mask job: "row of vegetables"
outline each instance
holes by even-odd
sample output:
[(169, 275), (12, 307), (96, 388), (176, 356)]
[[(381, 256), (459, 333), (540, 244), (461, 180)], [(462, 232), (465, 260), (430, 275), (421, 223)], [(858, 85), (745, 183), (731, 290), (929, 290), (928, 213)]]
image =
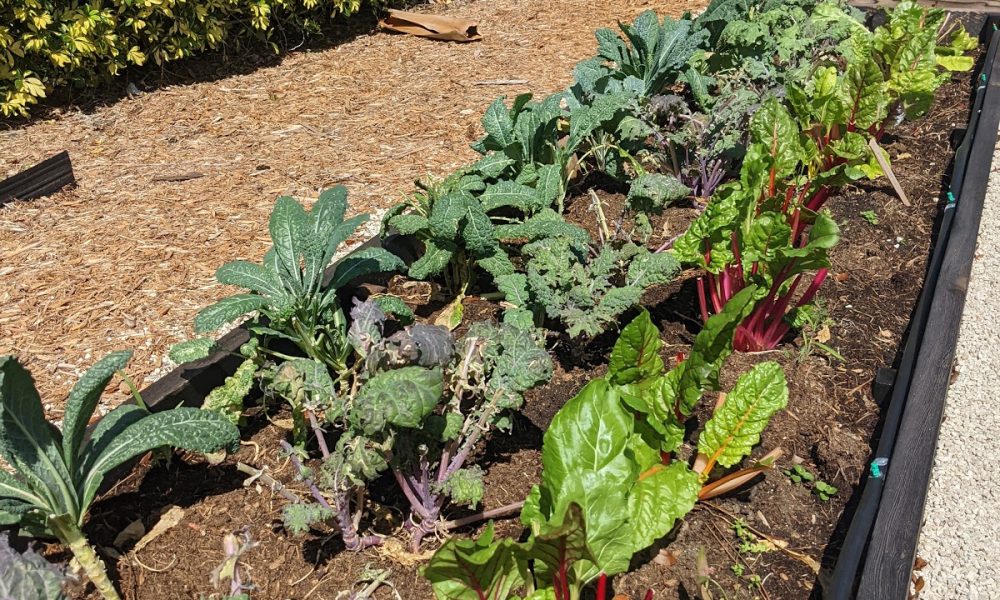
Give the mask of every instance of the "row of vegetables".
[[(81, 530), (105, 474), (136, 456), (163, 445), (210, 453), (236, 445), (247, 397), (287, 403), (293, 416), (292, 443), (283, 443), (312, 498), (289, 501), (282, 514), (290, 534), (316, 529), (334, 531), (353, 552), (385, 541), (365, 527), (368, 486), (388, 474), (409, 506), (404, 529), (415, 551), (427, 535), (518, 512), (530, 534), (525, 542), (494, 538), (491, 525), (475, 540), (450, 538), (423, 569), (439, 598), (578, 599), (586, 586), (627, 570), (632, 556), (664, 537), (697, 502), (736, 489), (773, 464), (774, 453), (741, 467), (773, 414), (787, 404), (788, 388), (778, 363), (759, 363), (722, 395), (695, 439), (687, 440), (686, 426), (708, 392), (720, 391), (720, 370), (731, 352), (773, 349), (813, 311), (813, 299), (826, 276), (839, 227), (822, 206), (837, 188), (859, 179), (880, 177), (890, 166), (879, 142), (893, 126), (924, 114), (950, 71), (971, 70), (975, 41), (938, 11), (903, 2), (870, 29), (856, 10), (838, 1), (715, 0), (700, 17), (660, 18), (648, 11), (620, 31), (598, 30), (598, 56), (576, 66), (572, 87), (537, 102), (529, 95), (497, 100), (485, 111), (479, 161), (421, 189), (385, 215), (382, 235), (399, 234), (420, 241), (421, 256), (409, 262), (383, 248), (366, 246), (327, 268), (366, 215), (347, 218), (347, 192), (342, 186), (323, 191), (309, 210), (291, 197), (278, 198), (269, 225), (273, 245), (262, 262), (232, 261), (218, 269), (218, 282), (247, 289), (199, 312), (194, 329), (204, 335), (242, 318), (251, 335), (240, 368), (197, 409), (178, 408), (149, 415), (141, 401), (112, 410), (88, 436), (86, 427), (103, 390), (129, 355), (114, 353), (89, 370), (68, 397), (61, 432), (46, 421), (29, 375), (12, 357), (0, 363), (0, 452), (16, 473), (0, 472), (0, 521), (34, 535), (53, 535), (69, 547), (106, 599), (118, 595)], [(615, 327), (638, 307), (646, 289), (674, 280), (683, 268), (699, 269), (698, 294), (704, 324), (689, 352), (668, 369), (662, 357), (660, 333), (644, 309), (622, 329), (604, 376), (590, 382), (558, 412), (544, 436), (542, 480), (523, 502), (445, 521), (449, 508), (481, 509), (484, 472), (474, 457), (489, 435), (510, 430), (513, 415), (554, 370), (545, 341), (557, 331), (583, 342)], [(383, 292), (345, 304), (357, 279), (394, 271), (440, 283), (449, 300), (434, 325), (420, 321), (401, 299)], [(475, 322), (456, 340), (467, 293), (501, 298), (502, 323)], [(667, 206), (689, 202), (699, 214), (680, 236), (658, 240), (653, 225)], [(596, 179), (628, 191), (621, 214), (606, 214), (600, 198), (579, 191)], [(203, 358), (217, 348), (213, 339), (199, 338), (174, 346), (170, 356), (179, 364)], [(598, 240), (566, 214), (576, 202), (591, 203)]]

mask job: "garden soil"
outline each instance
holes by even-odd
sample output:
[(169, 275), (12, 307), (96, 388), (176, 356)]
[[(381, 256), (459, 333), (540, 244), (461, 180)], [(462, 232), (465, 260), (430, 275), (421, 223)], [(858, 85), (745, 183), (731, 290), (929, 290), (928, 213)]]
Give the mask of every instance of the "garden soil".
[[(482, 42), (456, 44), (376, 31), (377, 16), (361, 14), (343, 21), (327, 46), (304, 46), (288, 54), (225, 53), (145, 71), (117, 80), (107, 96), (39, 110), (30, 122), (0, 122), (0, 179), (13, 174), (60, 151), (69, 149), (79, 187), (45, 198), (0, 207), (0, 355), (14, 353), (34, 374), (50, 417), (61, 418), (64, 394), (91, 363), (113, 350), (135, 350), (129, 371), (139, 383), (149, 383), (169, 371), (168, 347), (192, 336), (191, 322), (198, 310), (233, 291), (214, 283), (215, 269), (230, 259), (259, 260), (270, 243), (266, 225), (276, 195), (315, 197), (320, 189), (341, 183), (349, 188), (352, 212), (372, 212), (372, 222), (351, 241), (357, 243), (377, 232), (377, 217), (413, 189), (413, 180), (428, 175), (444, 176), (475, 157), (468, 144), (481, 136), (479, 119), (494, 97), (531, 92), (542, 96), (569, 85), (574, 64), (595, 54), (594, 28), (629, 20), (647, 8), (673, 15), (703, 6), (702, 0), (479, 0), (420, 6), (414, 10), (479, 21)], [(102, 411), (123, 402), (128, 396), (124, 383), (105, 398)], [(140, 93), (126, 97), (127, 86)]]
[[(730, 389), (738, 375), (762, 360), (777, 360), (785, 369), (790, 385), (789, 407), (775, 416), (754, 453), (756, 458), (777, 447), (785, 451), (776, 468), (739, 491), (700, 505), (657, 547), (635, 557), (631, 573), (614, 578), (615, 591), (637, 599), (653, 588), (656, 600), (698, 597), (697, 558), (704, 551), (708, 581), (717, 598), (805, 599), (816, 596), (822, 572), (831, 568), (854, 507), (855, 493), (878, 423), (878, 408), (871, 391), (876, 369), (893, 364), (922, 283), (953, 154), (953, 132), (968, 120), (969, 76), (943, 87), (929, 117), (894, 130), (883, 142), (912, 205), (905, 207), (885, 180), (845, 188), (826, 203), (841, 227), (842, 242), (831, 251), (833, 268), (818, 297), (829, 318), (771, 352), (733, 355), (724, 371), (723, 389)], [(247, 485), (233, 463), (240, 461), (262, 469), (300, 496), (308, 495), (277, 446), (286, 434), (287, 414), (265, 415), (259, 408), (238, 455), (217, 466), (181, 461), (138, 469), (93, 510), (88, 530), (99, 547), (111, 547), (118, 533), (137, 520), (148, 530), (172, 504), (185, 510), (182, 521), (139, 552), (130, 552), (131, 542), (117, 549), (122, 558), (109, 564), (128, 599), (220, 597), (208, 576), (223, 559), (221, 540), (224, 534), (244, 529), (260, 544), (242, 556), (246, 574), (256, 585), (254, 599), (334, 599), (359, 587), (365, 569), (386, 569), (398, 596), (386, 585), (371, 597), (425, 600), (433, 596), (418, 568), (440, 541), (429, 537), (423, 554), (411, 555), (395, 543), (356, 554), (344, 551), (333, 532), (316, 531), (299, 538), (290, 537), (280, 525), (283, 499), (258, 480)], [(601, 375), (615, 335), (610, 333), (582, 346), (554, 335), (548, 342), (558, 360), (553, 380), (531, 393), (510, 437), (499, 435), (479, 449), (486, 475), (485, 509), (521, 500), (541, 475), (539, 446), (554, 413), (591, 378)], [(699, 327), (693, 278), (686, 277), (648, 292), (643, 301), (664, 333), (664, 359), (672, 366), (676, 352), (687, 352)], [(375, 482), (369, 508), (377, 532), (398, 533), (403, 506), (390, 481)], [(828, 500), (820, 500), (808, 487), (793, 483), (782, 471), (797, 462), (840, 490)], [(673, 235), (679, 222), (691, 218), (691, 207), (670, 208), (658, 225), (664, 238)], [(567, 210), (575, 221), (586, 224), (591, 194), (579, 189)], [(467, 314), (496, 317), (497, 307), (475, 297), (467, 299)], [(516, 537), (526, 535), (517, 519), (498, 520), (498, 534)], [(742, 551), (733, 524), (741, 522), (758, 552)], [(621, 201), (612, 189), (601, 191), (609, 209)], [(844, 360), (821, 349), (815, 342), (823, 342)], [(475, 535), (479, 530), (472, 527), (458, 534)], [(861, 217), (872, 210), (876, 218)]]

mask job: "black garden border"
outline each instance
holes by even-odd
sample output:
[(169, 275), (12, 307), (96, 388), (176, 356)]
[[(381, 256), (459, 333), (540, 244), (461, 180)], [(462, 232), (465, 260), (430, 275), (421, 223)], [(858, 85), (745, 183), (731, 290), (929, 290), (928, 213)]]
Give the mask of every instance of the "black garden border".
[(955, 155), (948, 203), (942, 212), (938, 237), (928, 265), (926, 280), (912, 318), (895, 375), (884, 371), (875, 381), (891, 386), (884, 396), (878, 445), (833, 572), (823, 589), (823, 600), (905, 600), (909, 597), (911, 577), (944, 406), (951, 377), (959, 330), (1000, 121), (1000, 38), (996, 15), (986, 15), (979, 36), (990, 40), (981, 72), (977, 76), (973, 109), (963, 140)]
[(51, 194), (66, 186), (75, 184), (75, 179), (68, 151), (63, 151), (35, 165), (0, 182), (0, 207), (13, 200), (28, 200)]

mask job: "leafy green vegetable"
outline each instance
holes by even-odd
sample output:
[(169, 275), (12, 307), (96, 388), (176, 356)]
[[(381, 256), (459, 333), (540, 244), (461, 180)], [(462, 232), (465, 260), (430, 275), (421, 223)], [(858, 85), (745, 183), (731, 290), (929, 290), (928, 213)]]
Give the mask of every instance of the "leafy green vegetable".
[(750, 371), (741, 376), (733, 389), (726, 397), (721, 407), (717, 408), (712, 417), (706, 424), (698, 445), (698, 452), (707, 456), (710, 465), (718, 464), (723, 467), (732, 467), (745, 457), (760, 440), (760, 435), (773, 415), (787, 405), (788, 390), (780, 364), (773, 362), (765, 362), (757, 365)]
[(204, 410), (214, 411), (224, 415), (235, 424), (240, 424), (244, 405), (244, 400), (252, 388), (257, 370), (257, 366), (253, 360), (248, 359), (241, 364), (233, 375), (226, 378), (223, 385), (211, 391), (206, 397), (202, 406)]
[(9, 545), (7, 532), (1, 532), (0, 537), (0, 600), (63, 600), (66, 596), (61, 589), (66, 577), (62, 569), (50, 563), (30, 549), (22, 554)]
[(557, 319), (566, 325), (570, 337), (597, 335), (616, 322), (621, 314), (638, 304), (645, 290), (652, 286), (670, 281), (680, 269), (672, 254), (655, 253), (630, 243), (621, 245), (605, 244), (593, 257), (586, 246), (580, 246), (565, 238), (546, 238), (524, 246), (522, 252), (528, 259), (525, 274), (512, 274), (498, 279), (498, 286), (515, 309), (532, 311), (538, 324), (545, 317)]
[[(316, 520), (336, 519), (343, 523), (357, 522), (351, 512), (363, 510), (363, 504), (350, 508), (354, 498), (368, 483), (387, 471), (392, 473), (410, 503), (413, 548), (418, 550), (423, 537), (439, 528), (441, 511), (451, 504), (476, 507), (484, 497), (482, 468), (467, 464), (478, 441), (494, 429), (510, 429), (510, 414), (523, 406), (523, 393), (551, 377), (552, 362), (531, 331), (511, 325), (474, 324), (457, 344), (444, 327), (415, 324), (384, 337), (385, 314), (371, 302), (358, 304), (352, 311), (353, 322), (348, 336), (364, 359), (358, 363), (355, 382), (342, 397), (328, 393), (334, 387), (324, 369), (325, 383), (319, 386), (300, 383), (283, 392), (287, 396), (309, 389), (322, 390), (325, 402), (302, 398), (304, 412), (324, 410), (327, 422), (342, 430), (336, 446), (324, 456), (318, 484), (335, 498), (329, 510), (289, 507), (286, 511), (286, 526), (300, 531)], [(364, 545), (344, 540), (352, 550), (361, 550)], [(318, 439), (323, 439), (323, 432), (313, 423)]]
[(133, 405), (123, 405), (109, 412), (97, 425), (89, 439), (85, 441), (85, 430), (101, 395), (116, 372), (123, 369), (131, 354), (118, 351), (100, 360), (84, 374), (68, 395), (62, 432), (45, 419), (41, 401), (30, 374), (11, 356), (0, 358), (0, 456), (14, 469), (15, 475), (0, 470), (0, 524), (20, 524), (28, 529), (54, 536), (70, 549), (103, 597), (116, 600), (118, 596), (102, 565), (80, 528), (106, 474), (120, 465), (143, 453), (164, 446), (176, 447), (194, 452), (211, 453), (223, 449), (233, 450), (238, 446), (239, 432), (228, 419), (213, 412), (190, 408), (178, 408), (153, 414)]
[(295, 344), (305, 355), (330, 365), (338, 370), (345, 370), (349, 347), (346, 338), (346, 321), (337, 297), (337, 290), (356, 277), (403, 268), (404, 264), (398, 257), (381, 248), (366, 248), (353, 253), (341, 260), (327, 284), (325, 272), (341, 244), (368, 218), (364, 214), (344, 220), (347, 204), (347, 191), (342, 185), (322, 192), (310, 212), (291, 197), (279, 197), (271, 214), (269, 227), (273, 246), (265, 255), (263, 265), (235, 260), (220, 267), (216, 275), (220, 283), (247, 288), (250, 292), (225, 298), (201, 311), (195, 318), (195, 330), (200, 333), (212, 331), (253, 311), (258, 311), (261, 317), (249, 329), (259, 337), (286, 339)]

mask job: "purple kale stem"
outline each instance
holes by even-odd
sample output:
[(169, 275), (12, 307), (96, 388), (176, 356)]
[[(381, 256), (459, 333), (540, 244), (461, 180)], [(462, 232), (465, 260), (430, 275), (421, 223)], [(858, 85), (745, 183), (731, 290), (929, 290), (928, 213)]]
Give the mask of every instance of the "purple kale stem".
[(314, 413), (310, 410), (305, 410), (315, 435), (322, 455), (324, 459), (329, 458), (330, 454), (328, 446), (326, 442), (324, 433), (317, 420)]
[(415, 492), (408, 480), (402, 472), (397, 469), (392, 469), (393, 474), (397, 482), (410, 504), (413, 511), (417, 513), (422, 519), (427, 519), (429, 515), (424, 507), (423, 502), (417, 497)]
[(442, 522), (439, 527), (446, 530), (451, 530), (482, 521), (502, 516), (507, 516), (520, 511), (523, 507), (525, 501), (520, 501), (497, 508), (480, 512), (469, 516), (454, 520)]
[(286, 440), (280, 440), (280, 445), (288, 453), (293, 465), (299, 472), (310, 491), (312, 495), (321, 506), (333, 512), (341, 532), (341, 536), (346, 548), (352, 551), (358, 551), (382, 543), (382, 538), (378, 536), (359, 536), (354, 526), (350, 511), (350, 503), (346, 492), (339, 491), (336, 496), (336, 509), (329, 504), (311, 478), (304, 475), (305, 469), (298, 457), (294, 454), (294, 450)]

